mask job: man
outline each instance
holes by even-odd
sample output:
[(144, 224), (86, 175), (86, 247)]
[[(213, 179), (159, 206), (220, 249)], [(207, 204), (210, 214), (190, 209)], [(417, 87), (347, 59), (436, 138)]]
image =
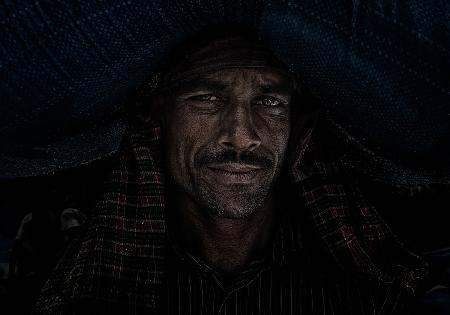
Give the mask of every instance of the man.
[(148, 314), (345, 314), (388, 313), (402, 310), (403, 298), (413, 291), (424, 270), (423, 262), (403, 248), (370, 205), (365, 200), (328, 145), (322, 144), (323, 122), (314, 127), (318, 112), (300, 92), (301, 85), (252, 34), (206, 32), (195, 40), (191, 40), (166, 69), (155, 90), (144, 89), (138, 99), (139, 110), (150, 110), (150, 115), (140, 112), (133, 118), (102, 198), (85, 229), (70, 246), (45, 287), (36, 307), (36, 313), (55, 314), (107, 314), (111, 313)]

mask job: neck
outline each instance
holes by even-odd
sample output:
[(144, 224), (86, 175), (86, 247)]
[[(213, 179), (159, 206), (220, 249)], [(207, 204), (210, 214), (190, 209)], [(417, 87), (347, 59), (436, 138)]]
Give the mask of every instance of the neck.
[(268, 198), (264, 205), (247, 218), (237, 219), (223, 218), (204, 210), (184, 192), (177, 192), (176, 198), (177, 202), (172, 212), (175, 236), (178, 244), (187, 251), (202, 258), (211, 267), (226, 276), (234, 275), (240, 271), (254, 259), (262, 258), (270, 242), (274, 221), (274, 202), (273, 197)]

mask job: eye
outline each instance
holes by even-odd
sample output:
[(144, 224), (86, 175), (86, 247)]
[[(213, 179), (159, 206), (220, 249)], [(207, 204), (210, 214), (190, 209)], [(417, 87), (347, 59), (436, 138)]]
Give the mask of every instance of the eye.
[(223, 98), (216, 94), (210, 93), (195, 93), (188, 95), (184, 98), (184, 103), (194, 109), (204, 112), (214, 112), (220, 109), (224, 105)]
[(188, 97), (188, 100), (199, 101), (208, 101), (210, 102), (219, 101), (219, 98), (216, 96), (212, 94), (198, 94), (200, 95), (195, 95)]
[(270, 97), (266, 96), (265, 97), (261, 97), (257, 99), (255, 103), (259, 105), (262, 105), (268, 107), (278, 107), (287, 105), (287, 102), (281, 100), (274, 97)]

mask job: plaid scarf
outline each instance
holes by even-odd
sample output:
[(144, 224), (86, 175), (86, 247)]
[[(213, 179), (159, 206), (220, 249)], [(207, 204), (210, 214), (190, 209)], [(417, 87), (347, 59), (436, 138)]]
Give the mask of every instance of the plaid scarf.
[[(92, 314), (100, 313), (158, 314), (164, 271), (165, 247), (165, 191), (159, 127), (152, 122), (132, 124), (124, 138), (103, 194), (91, 218), (78, 238), (71, 243), (42, 291), (35, 308), (35, 314), (86, 314), (88, 310), (79, 308), (88, 305)], [(361, 193), (353, 176), (345, 167), (345, 147), (338, 145), (332, 131), (334, 125), (322, 115), (315, 127), (305, 131), (299, 122), (294, 130), (288, 163), (294, 191), (301, 202), (298, 208), (305, 212), (312, 233), (319, 238), (324, 250), (335, 264), (343, 269), (383, 283), (397, 282), (401, 290), (412, 294), (419, 282), (426, 275), (426, 266), (423, 260), (409, 252), (396, 237)]]

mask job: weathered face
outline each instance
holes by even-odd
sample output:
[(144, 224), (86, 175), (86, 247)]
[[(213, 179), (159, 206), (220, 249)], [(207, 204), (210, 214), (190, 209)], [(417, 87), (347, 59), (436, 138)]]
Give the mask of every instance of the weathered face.
[(233, 68), (196, 76), (174, 91), (171, 97), (171, 104), (166, 104), (165, 127), (165, 145), (169, 171), (176, 185), (183, 190), (200, 206), (218, 216), (230, 218), (243, 218), (249, 216), (262, 206), (272, 192), (274, 184), (281, 169), (290, 131), (290, 102), (293, 91), (293, 83), (289, 77), (281, 72), (270, 68)]

